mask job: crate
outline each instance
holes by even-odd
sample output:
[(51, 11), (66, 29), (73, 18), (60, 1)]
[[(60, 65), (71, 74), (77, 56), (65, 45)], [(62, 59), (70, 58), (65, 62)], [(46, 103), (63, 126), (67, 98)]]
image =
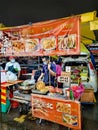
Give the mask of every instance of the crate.
[(80, 101), (83, 102), (91, 102), (89, 103), (94, 102), (95, 98), (94, 91), (93, 89), (85, 89), (85, 90), (81, 97)]
[(2, 112), (6, 113), (8, 110), (10, 106), (10, 100), (7, 99), (6, 102), (6, 104), (1, 104), (1, 112)]

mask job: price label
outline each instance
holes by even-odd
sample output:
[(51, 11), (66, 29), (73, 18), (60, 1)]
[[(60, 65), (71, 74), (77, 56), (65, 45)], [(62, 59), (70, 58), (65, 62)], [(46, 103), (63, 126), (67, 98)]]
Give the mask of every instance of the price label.
[(66, 85), (66, 86), (70, 86), (70, 80), (71, 82), (70, 78), (70, 74), (71, 76), (70, 72), (62, 72), (61, 76), (58, 76), (58, 82), (63, 83), (67, 84)]

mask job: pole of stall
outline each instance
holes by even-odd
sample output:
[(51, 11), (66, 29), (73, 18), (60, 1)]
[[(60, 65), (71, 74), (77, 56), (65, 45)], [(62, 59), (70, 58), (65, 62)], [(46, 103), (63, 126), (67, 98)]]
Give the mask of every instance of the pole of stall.
[[(49, 74), (49, 87), (51, 84), (50, 73)], [(49, 57), (49, 65), (50, 63), (50, 55)]]
[[(0, 70), (0, 117), (1, 121), (2, 119), (1, 110), (2, 112), (1, 107), (1, 69)], [(1, 67), (1, 64), (0, 66)]]
[(40, 68), (40, 60), (38, 55), (38, 71)]

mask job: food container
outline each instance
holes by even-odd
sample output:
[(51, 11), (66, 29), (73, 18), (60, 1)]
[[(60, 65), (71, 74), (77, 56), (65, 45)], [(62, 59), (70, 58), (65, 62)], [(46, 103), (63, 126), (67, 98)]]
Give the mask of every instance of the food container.
[(35, 86), (36, 85), (31, 85), (33, 86), (19, 86), (19, 89), (22, 90), (31, 90), (33, 88), (34, 90)]

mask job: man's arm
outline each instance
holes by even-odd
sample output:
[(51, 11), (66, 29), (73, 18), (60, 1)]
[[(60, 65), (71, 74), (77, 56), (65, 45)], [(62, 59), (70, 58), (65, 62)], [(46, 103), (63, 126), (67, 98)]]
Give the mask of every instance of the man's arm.
[(38, 81), (40, 81), (44, 75), (44, 73), (41, 73), (40, 78), (39, 76)]
[(18, 80), (20, 76), (20, 71), (18, 71)]

